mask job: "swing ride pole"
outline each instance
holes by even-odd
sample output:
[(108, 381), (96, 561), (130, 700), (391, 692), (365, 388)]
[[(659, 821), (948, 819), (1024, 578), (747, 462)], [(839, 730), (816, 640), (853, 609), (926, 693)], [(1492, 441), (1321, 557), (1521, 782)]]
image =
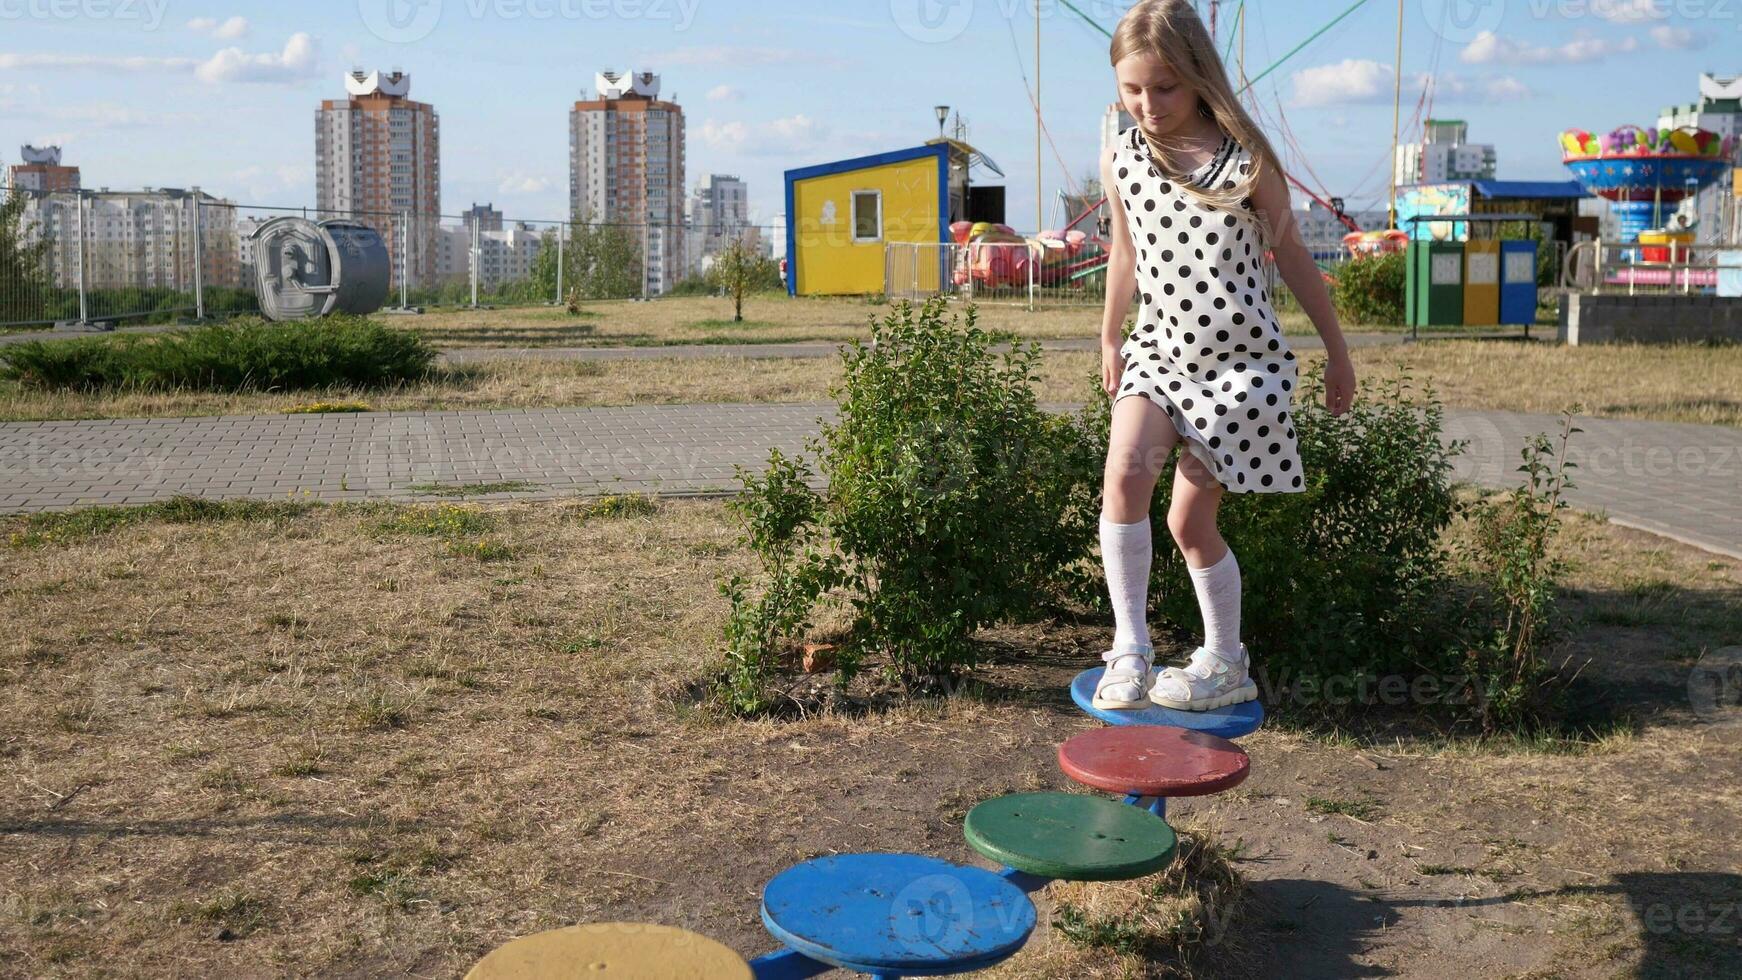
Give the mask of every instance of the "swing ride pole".
[[(1036, 199), (1036, 216), (1035, 235), (1039, 237), (1044, 223), (1043, 206), (1042, 172), (1043, 160), (1042, 156), (1043, 120), (1041, 109), (1041, 29), (1040, 0), (1034, 0), (1035, 40), (1035, 55), (1034, 100), (1036, 116), (1035, 137), (1036, 171), (1035, 187)], [(1032, 289), (1029, 302), (1032, 310)]]
[(1403, 4), (1403, 0), (1398, 0), (1398, 18), (1396, 44), (1396, 53), (1394, 61), (1394, 111), (1389, 184), (1387, 229), (1396, 228), (1396, 200), (1398, 177), (1397, 155), (1399, 136), (1400, 117)]

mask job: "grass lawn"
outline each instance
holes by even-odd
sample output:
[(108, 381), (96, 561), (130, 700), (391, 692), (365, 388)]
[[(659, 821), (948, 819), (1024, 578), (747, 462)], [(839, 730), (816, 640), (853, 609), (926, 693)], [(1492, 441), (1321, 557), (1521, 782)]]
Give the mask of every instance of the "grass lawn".
[[(377, 411), (516, 408), (698, 402), (779, 402), (827, 400), (829, 386), (841, 379), (840, 357), (751, 358), (731, 357), (591, 360), (507, 359), (438, 366), (426, 382), (390, 390), (340, 389), (232, 394), (197, 391), (117, 392), (45, 392), (0, 380), (0, 420), (271, 414), (320, 403), (350, 403)], [(1573, 347), (1537, 342), (1447, 339), (1420, 343), (1354, 347), (1351, 352), (1361, 384), (1407, 374), (1419, 384), (1432, 383), (1448, 406), (1556, 413), (1577, 402), (1591, 415), (1730, 425), (1742, 425), (1742, 345), (1628, 345)], [(1035, 391), (1042, 401), (1082, 401), (1098, 390), (1098, 352), (1055, 351), (1044, 354)], [(1301, 349), (1303, 365), (1323, 357), (1322, 352)]]
[[(650, 920), (701, 930), (751, 956), (774, 949), (756, 917), (762, 883), (797, 860), (843, 850), (912, 850), (985, 866), (961, 839), (961, 814), (992, 794), (1072, 786), (1055, 764), (1056, 743), (1096, 725), (1069, 703), (1068, 678), (1097, 661), (1111, 626), (1094, 620), (989, 630), (982, 682), (948, 701), (854, 704), (796, 720), (731, 721), (698, 709), (693, 690), (713, 667), (726, 605), (712, 583), (754, 565), (720, 501), (631, 500), (615, 508), (577, 502), (430, 506), (203, 503), (6, 518), (0, 524), (0, 875), (0, 974), (11, 976), (456, 976), (485, 951), (517, 935), (583, 920)], [(1194, 910), (1158, 877), (1121, 884), (1056, 884), (1035, 895), (1042, 922), (1028, 948), (986, 977), (1157, 976), (1139, 953), (1080, 945), (1089, 936), (1135, 949), (1188, 949), (1182, 974), (1200, 976), (1742, 976), (1739, 924), (1742, 741), (1690, 710), (1686, 680), (1702, 650), (1742, 643), (1742, 564), (1575, 514), (1555, 547), (1574, 564), (1566, 594), (1579, 705), (1601, 734), (1581, 739), (1475, 740), (1418, 725), (1332, 732), (1271, 725), (1245, 740), (1254, 775), (1234, 792), (1170, 808), (1189, 838), (1247, 883), (1196, 938), (1175, 913)], [(1157, 635), (1164, 655), (1184, 655), (1191, 637)]]

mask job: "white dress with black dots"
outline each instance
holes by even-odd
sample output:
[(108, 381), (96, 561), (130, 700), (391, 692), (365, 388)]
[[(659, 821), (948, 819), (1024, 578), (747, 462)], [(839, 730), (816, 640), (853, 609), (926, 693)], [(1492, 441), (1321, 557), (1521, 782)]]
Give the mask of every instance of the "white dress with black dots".
[[(1304, 486), (1291, 407), (1298, 378), (1295, 354), (1284, 340), (1264, 284), (1257, 215), (1247, 197), (1236, 212), (1204, 205), (1158, 169), (1137, 126), (1123, 131), (1112, 168), (1126, 213), (1136, 257), (1136, 281), (1143, 300), (1132, 331), (1121, 347), (1123, 369), (1115, 398), (1144, 395), (1164, 409), (1184, 443), (1230, 492), (1303, 492)], [(1186, 178), (1200, 188), (1233, 185), (1235, 175), (1249, 173), (1250, 157), (1227, 135), (1212, 159)]]

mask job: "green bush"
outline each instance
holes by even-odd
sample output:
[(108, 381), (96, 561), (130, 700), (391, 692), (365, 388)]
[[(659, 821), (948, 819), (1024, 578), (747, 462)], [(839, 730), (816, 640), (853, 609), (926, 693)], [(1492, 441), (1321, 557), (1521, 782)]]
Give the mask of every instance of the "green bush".
[(1401, 252), (1389, 252), (1352, 259), (1339, 266), (1331, 291), (1333, 302), (1340, 319), (1347, 323), (1364, 323), (1401, 325), (1405, 318), (1405, 255)]
[(217, 391), (320, 388), (337, 385), (378, 386), (423, 376), (437, 354), (418, 334), (385, 326), (363, 317), (336, 315), (312, 320), (276, 323), (253, 317), (156, 334), (127, 334), (67, 340), (30, 341), (0, 349), (0, 376), (37, 387), (89, 390), (112, 388), (180, 388)]
[(1548, 648), (1567, 631), (1553, 604), (1566, 563), (1549, 553), (1549, 546), (1559, 529), (1559, 511), (1565, 507), (1562, 492), (1575, 486), (1565, 471), (1578, 465), (1565, 458), (1565, 447), (1573, 432), (1584, 431), (1571, 424), (1571, 414), (1563, 416), (1560, 453), (1553, 454), (1550, 439), (1540, 432), (1520, 451), (1525, 482), (1508, 493), (1480, 501), (1471, 511), (1475, 535), (1466, 555), (1484, 588), (1463, 649), (1463, 669), (1480, 682), (1482, 694), (1476, 715), (1485, 730), (1535, 728), (1556, 717), (1563, 707), (1565, 692), (1547, 658)]
[[(1039, 410), (1030, 388), (1033, 351), (1018, 344), (998, 364), (969, 306), (965, 332), (941, 321), (942, 301), (932, 300), (917, 314), (903, 301), (872, 332), (871, 343), (847, 350), (845, 378), (835, 391), (841, 420), (812, 445), (828, 486), (818, 492), (806, 461), (775, 452), (765, 473), (747, 478), (734, 506), (746, 520), (745, 540), (761, 559), (761, 591), (738, 575), (720, 587), (729, 600), (726, 694), (739, 712), (766, 708), (770, 682), (786, 667), (819, 602), (839, 591), (855, 614), (837, 653), (837, 683), (844, 687), (867, 657), (879, 656), (889, 678), (909, 683), (944, 678), (977, 666), (972, 634), (978, 627), (1090, 610), (1105, 623), (1109, 600), (1095, 541), (1111, 412), (1095, 371), (1085, 406), (1072, 416)], [(1432, 389), (1412, 391), (1408, 377), (1375, 383), (1340, 417), (1323, 408), (1323, 365), (1303, 369), (1292, 412), (1306, 485), (1295, 493), (1226, 493), (1217, 525), (1242, 565), (1242, 637), (1251, 649), (1260, 696), (1273, 712), (1310, 721), (1348, 721), (1382, 701), (1415, 714), (1495, 728), (1539, 726), (1553, 717), (1547, 654), (1557, 566), (1545, 557), (1561, 481), (1527, 454), (1530, 482), (1505, 501), (1476, 508), (1469, 578), (1453, 567), (1445, 533), (1460, 512), (1450, 471), (1466, 440), (1442, 441), (1443, 407)], [(1201, 637), (1201, 612), (1189, 574), (1165, 524), (1174, 478), (1163, 472), (1150, 508), (1157, 545), (1150, 584), (1152, 628)]]
[[(1242, 580), (1242, 636), (1252, 653), (1255, 676), (1271, 697), (1312, 698), (1333, 678), (1353, 691), (1388, 674), (1414, 675), (1440, 658), (1453, 634), (1426, 610), (1447, 587), (1447, 568), (1439, 538), (1457, 511), (1448, 473), (1460, 444), (1441, 445), (1442, 408), (1430, 390), (1424, 404), (1411, 400), (1403, 382), (1393, 380), (1369, 386), (1343, 416), (1332, 416), (1323, 406), (1323, 361), (1304, 370), (1291, 408), (1306, 486), (1298, 493), (1224, 493), (1217, 525), (1239, 561)], [(1176, 547), (1157, 547), (1152, 582), (1156, 612), (1166, 622), (1201, 637), (1201, 613), (1193, 584)], [(1159, 546), (1170, 539), (1163, 519), (1171, 502), (1172, 479), (1161, 479), (1152, 508)]]
[(742, 704), (755, 703), (755, 687), (780, 661), (779, 643), (807, 624), (813, 602), (826, 590), (842, 586), (855, 615), (837, 658), (844, 684), (868, 655), (881, 658), (886, 679), (915, 687), (945, 681), (977, 666), (972, 632), (1003, 620), (1031, 618), (1096, 581), (1085, 561), (1096, 532), (1097, 494), (1102, 449), (1085, 437), (1086, 422), (1041, 410), (1032, 389), (1040, 345), (1016, 345), (996, 359), (970, 305), (963, 328), (943, 320), (944, 300), (933, 298), (918, 311), (902, 300), (880, 324), (873, 317), (870, 342), (844, 350), (844, 378), (831, 393), (839, 403), (839, 419), (809, 443), (829, 484), (821, 493), (809, 488), (809, 465), (774, 454), (765, 475), (745, 477), (740, 507), (749, 520), (748, 542), (762, 557), (767, 586), (758, 600), (746, 596), (741, 578), (721, 586), (734, 605), (728, 627), (728, 656)]

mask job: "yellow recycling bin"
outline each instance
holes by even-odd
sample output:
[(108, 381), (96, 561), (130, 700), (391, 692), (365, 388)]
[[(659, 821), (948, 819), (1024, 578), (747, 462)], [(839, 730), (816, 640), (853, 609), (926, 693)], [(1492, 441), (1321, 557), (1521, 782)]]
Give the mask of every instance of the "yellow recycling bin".
[(1465, 243), (1464, 251), (1465, 263), (1463, 313), (1463, 324), (1469, 326), (1497, 325), (1500, 321), (1500, 242), (1472, 240)]

